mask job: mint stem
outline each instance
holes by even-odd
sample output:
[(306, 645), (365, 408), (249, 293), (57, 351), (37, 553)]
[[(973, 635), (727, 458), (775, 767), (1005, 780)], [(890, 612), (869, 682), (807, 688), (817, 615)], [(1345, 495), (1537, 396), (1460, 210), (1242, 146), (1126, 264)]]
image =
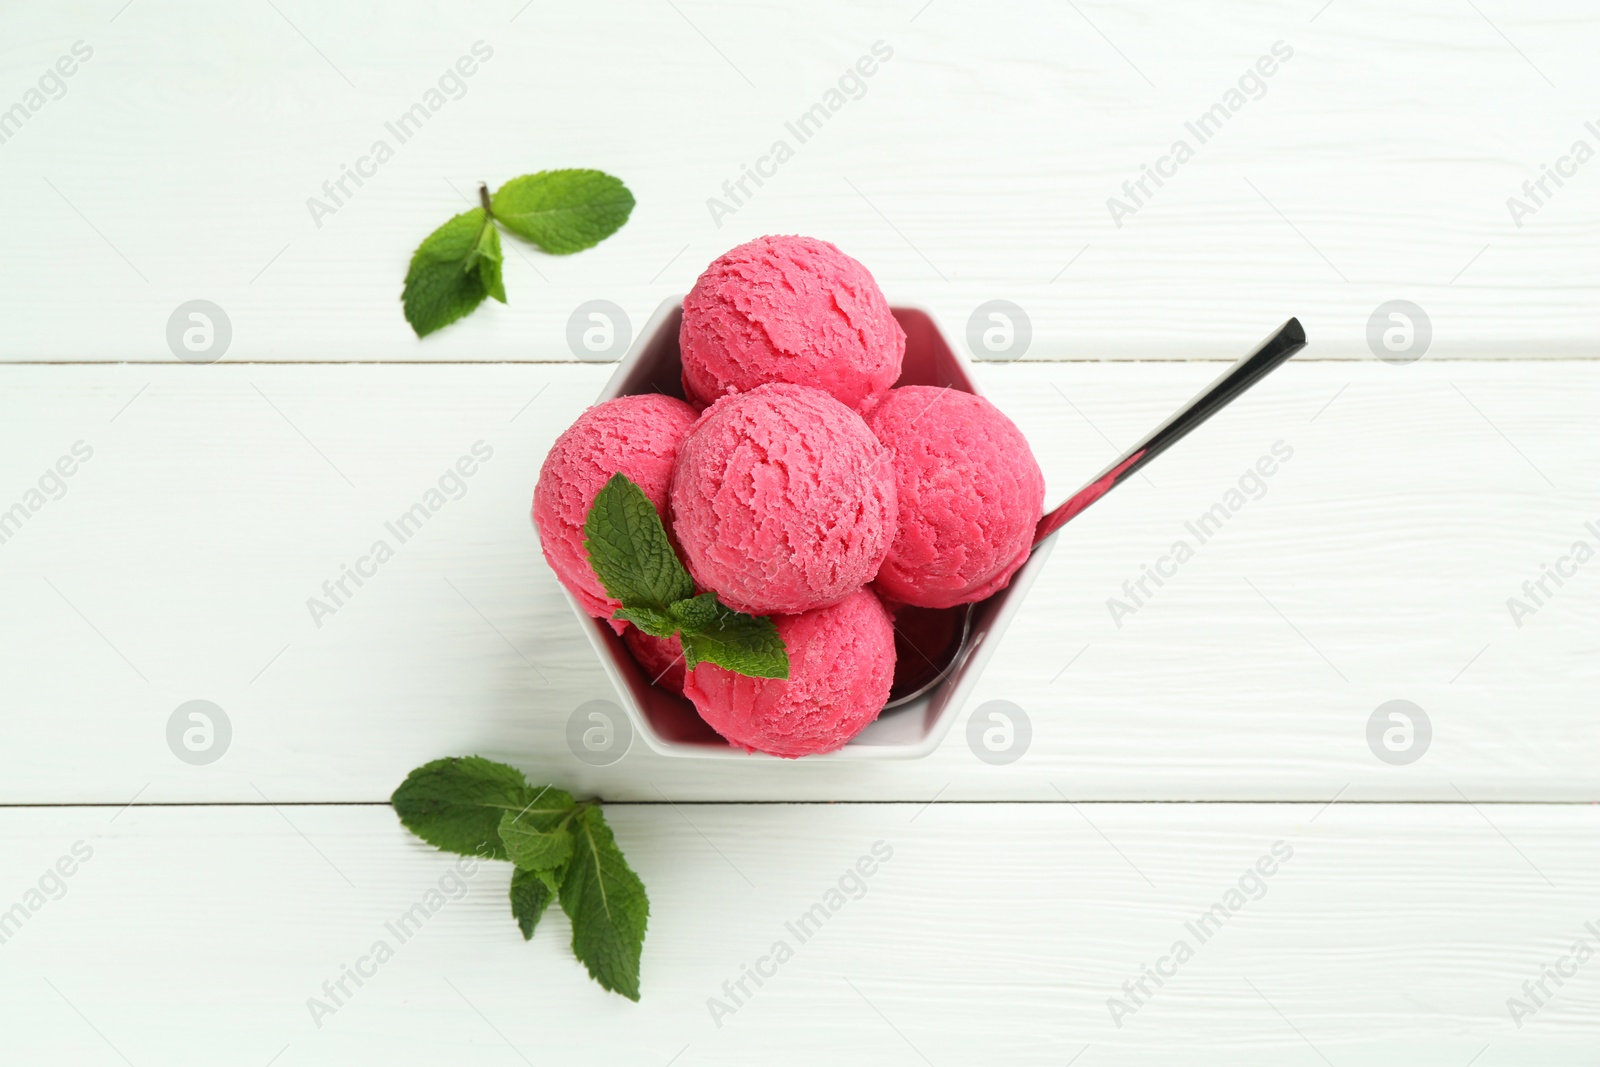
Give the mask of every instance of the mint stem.
[(480, 201), (482, 207), (486, 214), (492, 217), (491, 202), (490, 196), (485, 182), (480, 182), (478, 189)]

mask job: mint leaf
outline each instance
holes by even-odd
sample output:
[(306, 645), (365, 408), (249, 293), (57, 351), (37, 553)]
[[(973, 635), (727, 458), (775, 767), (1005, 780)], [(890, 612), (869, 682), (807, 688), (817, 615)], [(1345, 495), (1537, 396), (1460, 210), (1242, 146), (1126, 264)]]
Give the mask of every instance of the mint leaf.
[(489, 296), (505, 304), (501, 241), (496, 221), (553, 254), (569, 254), (593, 246), (612, 234), (626, 222), (636, 201), (620, 180), (596, 170), (571, 169), (546, 171), (513, 179), (490, 197), (485, 186), (479, 188), (481, 206), (455, 216), (428, 236), (412, 255), (402, 293), (403, 314), (421, 338), (471, 313)]
[(419, 337), (425, 336), (471, 313), (489, 294), (504, 302), (500, 268), (501, 255), (498, 236), (491, 221), (480, 207), (454, 217), (425, 238), (412, 256), (401, 297), (405, 316)]
[(647, 607), (626, 607), (616, 611), (612, 617), (633, 623), (640, 630), (652, 636), (660, 638), (668, 638), (679, 630), (679, 621), (669, 612), (663, 612)]
[(569, 794), (552, 788), (534, 790), (516, 768), (475, 756), (440, 759), (413, 770), (391, 797), (391, 804), (407, 830), (444, 851), (496, 859), (509, 858), (498, 831), (506, 811), (537, 819), (549, 810), (568, 811), (575, 803)]
[(664, 612), (671, 603), (693, 596), (693, 582), (674, 552), (655, 507), (636, 484), (620, 473), (613, 475), (597, 495), (584, 522), (585, 546), (592, 568), (609, 596), (620, 601), (628, 608), (649, 608)]
[(703, 629), (714, 624), (719, 614), (729, 610), (719, 602), (714, 593), (708, 593), (675, 602), (669, 606), (669, 613), (684, 630), (695, 631)]
[(476, 269), (482, 281), (487, 294), (503, 304), (506, 300), (503, 284), (503, 256), (498, 229), (490, 222), (483, 227), (478, 240), (465, 264), (465, 269), (469, 271)]
[(499, 834), (508, 856), (518, 868), (530, 871), (552, 870), (566, 863), (573, 851), (573, 835), (567, 827), (575, 808), (550, 809), (542, 802), (525, 812), (505, 811), (499, 825)]
[(572, 950), (602, 987), (638, 1002), (640, 959), (650, 908), (643, 883), (627, 864), (599, 808), (587, 806), (574, 818), (575, 851), (560, 883), (559, 902), (572, 923)]
[(752, 677), (788, 679), (788, 657), (772, 620), (737, 612), (720, 603), (714, 593), (694, 594), (693, 581), (676, 556), (655, 507), (636, 484), (620, 473), (613, 475), (597, 495), (585, 520), (585, 545), (591, 567), (609, 596), (623, 604), (612, 617), (630, 622), (644, 632), (661, 639), (680, 633), (689, 670), (703, 660)]
[(729, 670), (752, 677), (782, 679), (789, 678), (789, 664), (785, 646), (771, 619), (737, 612), (716, 602), (717, 613), (708, 623), (692, 630), (686, 627), (682, 632), (681, 639), (687, 666), (691, 669), (701, 661), (710, 662)]
[(552, 885), (551, 872), (535, 872), (516, 868), (513, 873), (510, 888), (510, 898), (513, 915), (525, 939), (530, 940), (540, 919), (556, 895), (556, 890)]
[(551, 254), (569, 254), (594, 246), (625, 224), (636, 201), (621, 180), (594, 169), (548, 170), (510, 180), (493, 193), (492, 212), (510, 231), (527, 239)]

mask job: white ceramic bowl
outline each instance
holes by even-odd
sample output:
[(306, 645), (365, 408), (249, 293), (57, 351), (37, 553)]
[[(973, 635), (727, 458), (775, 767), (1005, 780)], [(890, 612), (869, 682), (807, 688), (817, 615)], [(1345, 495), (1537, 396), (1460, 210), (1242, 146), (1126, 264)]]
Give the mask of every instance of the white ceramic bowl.
[[(920, 758), (932, 752), (957, 718), (982, 669), (1047, 557), (1052, 539), (1039, 548), (1015, 574), (1007, 588), (984, 601), (973, 614), (970, 640), (964, 655), (940, 684), (919, 699), (887, 711), (839, 751), (807, 759), (874, 760)], [(636, 730), (653, 750), (667, 756), (734, 759), (775, 759), (732, 747), (706, 725), (688, 701), (651, 684), (607, 622), (592, 617), (569, 595), (568, 600), (601, 660)], [(682, 316), (681, 297), (662, 303), (597, 399), (597, 403), (623, 395), (660, 392), (681, 398), (679, 332)], [(918, 307), (897, 307), (892, 310), (908, 337), (900, 385), (918, 384), (951, 387), (979, 394), (964, 360), (951, 348), (930, 313)]]

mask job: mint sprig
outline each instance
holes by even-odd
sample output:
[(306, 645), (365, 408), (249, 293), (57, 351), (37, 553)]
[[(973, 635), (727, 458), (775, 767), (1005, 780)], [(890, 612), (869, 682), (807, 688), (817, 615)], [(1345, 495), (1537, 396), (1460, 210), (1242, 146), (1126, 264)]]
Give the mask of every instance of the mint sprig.
[(703, 661), (752, 677), (788, 679), (789, 667), (786, 649), (771, 619), (738, 612), (722, 604), (713, 592), (694, 596), (693, 580), (677, 558), (657, 511), (642, 489), (621, 473), (614, 474), (596, 496), (584, 523), (585, 545), (591, 567), (609, 596), (623, 605), (613, 616), (631, 623), (644, 632), (661, 639), (679, 634), (689, 670)]
[(650, 911), (645, 887), (627, 863), (596, 801), (577, 802), (568, 792), (549, 786), (534, 788), (517, 769), (475, 756), (437, 760), (411, 771), (390, 801), (405, 828), (445, 851), (510, 860), (516, 864), (510, 886), (511, 911), (525, 939), (530, 939), (552, 901), (558, 900), (572, 927), (572, 951), (602, 987), (638, 1001), (641, 954)]
[(425, 238), (412, 256), (401, 295), (405, 318), (421, 338), (473, 312), (488, 296), (506, 304), (502, 273), (503, 259), (498, 224), (551, 254), (566, 255), (592, 247), (618, 230), (627, 220), (636, 202), (621, 180), (593, 169), (548, 170), (510, 180), (491, 197), (485, 184), (479, 187), (480, 206), (454, 217)]

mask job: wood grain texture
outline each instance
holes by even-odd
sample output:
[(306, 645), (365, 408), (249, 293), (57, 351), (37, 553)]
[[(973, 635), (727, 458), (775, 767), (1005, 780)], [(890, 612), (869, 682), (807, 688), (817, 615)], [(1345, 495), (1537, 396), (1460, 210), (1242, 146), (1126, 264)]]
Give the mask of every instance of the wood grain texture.
[[(386, 808), (15, 809), (0, 813), (7, 906), (80, 840), (94, 855), (4, 944), (0, 986), (9, 1009), (0, 1044), (6, 1062), (213, 1064), (435, 1063), (772, 1064), (1108, 1064), (1359, 1064), (1441, 1067), (1592, 1063), (1600, 998), (1600, 962), (1588, 961), (1518, 1028), (1506, 1004), (1599, 924), (1598, 813), (1591, 807), (1424, 805), (944, 805), (611, 807), (609, 817), (652, 899), (638, 1006), (598, 989), (569, 955), (565, 919), (554, 913), (524, 945), (504, 903), (510, 868), (486, 864), (403, 945), (385, 927), (447, 877), (453, 861), (408, 837)], [(395, 955), (317, 1027), (306, 1003), (384, 939)], [(1117, 1027), (1106, 1002), (1184, 939), (1194, 955)], [(879, 843), (890, 853), (803, 943), (787, 929)], [(784, 939), (794, 955), (716, 1026), (707, 1003)], [(1289, 856), (1246, 884), (1236, 909), (1201, 942), (1186, 926), (1226, 898), (1274, 847)]]
[[(665, 294), (683, 291), (710, 258), (754, 234), (803, 231), (833, 240), (869, 265), (894, 301), (927, 303), (958, 329), (984, 300), (1013, 299), (1033, 320), (1032, 359), (1230, 357), (1234, 340), (1299, 314), (1315, 342), (1305, 358), (1367, 358), (1366, 320), (1381, 302), (1404, 297), (1427, 309), (1438, 356), (1594, 356), (1598, 164), (1561, 164), (1579, 139), (1600, 148), (1592, 102), (1600, 83), (1590, 52), (1600, 16), (1577, 0), (1540, 6), (1303, 0), (1174, 8), (1153, 3), (971, 5), (946, 0), (817, 5), (611, 2), (570, 5), (397, 3), (377, 9), (284, 2), (241, 10), (196, 1), (11, 5), (0, 17), (6, 109), (78, 40), (94, 55), (0, 147), (0, 195), (10, 204), (0, 286), (9, 295), (0, 356), (12, 360), (170, 360), (164, 326), (178, 304), (201, 297), (224, 307), (235, 331), (227, 360), (567, 360), (567, 316), (588, 299), (614, 300), (639, 323)], [(491, 307), (423, 344), (409, 335), (397, 302), (406, 259), (422, 236), (466, 204), (475, 184), (555, 166), (596, 166), (624, 177), (640, 200), (632, 222), (604, 246), (570, 258), (507, 252), (508, 307)], [(893, 53), (805, 144), (786, 130), (880, 40)], [(493, 52), (403, 144), (388, 128), (480, 41)], [(1292, 52), (1203, 143), (1187, 130), (1280, 43)], [(1118, 226), (1106, 205), (1182, 139), (1195, 154)], [(795, 153), (719, 224), (706, 204), (781, 140)], [(1517, 226), (1506, 203), (1548, 166), (1570, 170)], [(358, 163), (372, 173), (318, 220), (307, 203)], [(380, 167), (359, 163), (380, 139), (394, 151)]]
[[(1068, 528), (960, 720), (933, 758), (899, 765), (665, 760), (639, 746), (611, 768), (588, 768), (568, 754), (565, 723), (581, 702), (613, 695), (539, 553), (526, 508), (547, 446), (597, 392), (608, 369), (587, 365), (11, 367), (0, 373), (0, 507), (9, 507), (80, 439), (95, 453), (0, 549), (0, 628), (7, 637), (8, 743), (0, 757), (0, 798), (12, 802), (222, 801), (384, 800), (410, 768), (442, 755), (478, 752), (616, 799), (1057, 799), (1383, 799), (1592, 799), (1596, 792), (1594, 562), (1582, 567), (1519, 627), (1506, 601), (1593, 531), (1600, 449), (1589, 426), (1600, 397), (1600, 366), (1586, 362), (1421, 362), (1410, 366), (1295, 362)], [(983, 389), (1022, 426), (1046, 472), (1050, 500), (1060, 499), (1215, 375), (1210, 365), (1130, 363), (980, 366)], [(221, 762), (195, 768), (175, 760), (163, 732), (175, 707), (191, 698), (216, 701), (233, 721), (233, 744)], [(1419, 762), (1397, 768), (1376, 760), (1364, 739), (1369, 716), (1389, 699), (1413, 700), (1431, 716), (1433, 745)], [(1031, 748), (1011, 766), (986, 766), (967, 747), (970, 710), (994, 698), (1021, 704), (1033, 724)], [(481, 440), (494, 456), (405, 544), (388, 528)], [(382, 538), (396, 553), (320, 627), (306, 604)], [(1203, 545), (1187, 530), (1279, 444), (1292, 451)], [(1120, 621), (1107, 607), (1180, 539), (1196, 542), (1194, 556)]]

